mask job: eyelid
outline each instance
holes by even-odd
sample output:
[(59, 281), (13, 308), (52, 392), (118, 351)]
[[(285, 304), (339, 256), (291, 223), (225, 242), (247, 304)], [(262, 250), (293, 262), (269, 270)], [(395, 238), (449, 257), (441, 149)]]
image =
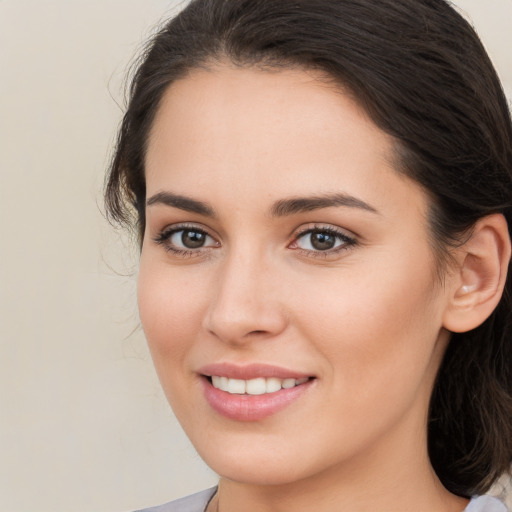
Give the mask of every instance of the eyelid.
[[(212, 249), (220, 246), (216, 236), (211, 234), (210, 230), (201, 224), (188, 222), (182, 222), (184, 223), (171, 224), (158, 231), (158, 233), (152, 238), (155, 243), (163, 246), (165, 250), (179, 257), (185, 257), (200, 256)], [(188, 248), (174, 247), (169, 242), (172, 236), (175, 234), (186, 230), (198, 232), (204, 234), (215, 242), (215, 245), (209, 245), (196, 248)]]
[[(314, 223), (303, 226), (297, 229), (292, 236), (292, 240), (288, 247), (294, 250), (296, 250), (309, 257), (322, 257), (324, 258), (338, 254), (338, 253), (349, 249), (358, 244), (358, 239), (356, 235), (342, 228), (329, 224)], [(316, 232), (322, 232), (331, 234), (344, 242), (340, 245), (331, 249), (324, 250), (304, 249), (300, 247), (293, 247), (299, 239), (311, 233), (315, 233)]]
[[(287, 247), (300, 253), (307, 257), (318, 257), (327, 258), (330, 256), (334, 256), (341, 252), (345, 251), (358, 244), (358, 236), (347, 230), (331, 224), (310, 223), (302, 226), (295, 230)], [(162, 229), (152, 238), (155, 243), (163, 246), (166, 251), (178, 257), (189, 257), (202, 256), (221, 245), (216, 235), (212, 234), (210, 229), (200, 223), (186, 222), (168, 225)], [(297, 241), (301, 238), (311, 233), (317, 232), (329, 233), (343, 243), (326, 250), (317, 249), (306, 249), (298, 246)], [(199, 232), (210, 238), (216, 243), (196, 248), (178, 247), (170, 243), (171, 237), (175, 234), (187, 230)]]

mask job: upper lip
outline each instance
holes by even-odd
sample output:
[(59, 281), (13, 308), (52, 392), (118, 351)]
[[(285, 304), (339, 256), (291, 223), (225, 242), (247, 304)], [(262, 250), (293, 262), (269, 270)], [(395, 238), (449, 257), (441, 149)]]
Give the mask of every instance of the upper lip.
[(217, 376), (237, 379), (248, 380), (260, 377), (285, 379), (290, 378), (298, 379), (311, 377), (313, 375), (273, 365), (256, 363), (245, 365), (241, 365), (224, 362), (205, 365), (198, 370), (198, 373), (207, 376)]

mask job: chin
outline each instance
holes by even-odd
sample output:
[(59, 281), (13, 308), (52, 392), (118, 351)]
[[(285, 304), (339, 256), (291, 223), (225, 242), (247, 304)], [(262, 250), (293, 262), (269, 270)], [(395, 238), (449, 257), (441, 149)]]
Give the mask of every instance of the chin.
[[(237, 441), (235, 435), (229, 439), (223, 441), (210, 439), (209, 444), (200, 443), (196, 448), (200, 456), (211, 469), (222, 478), (244, 484), (259, 486), (277, 486), (290, 484), (312, 476), (325, 469), (315, 455), (308, 456), (309, 449), (301, 450), (297, 440), (288, 444), (283, 439), (278, 443), (256, 436), (244, 442)], [(215, 451), (211, 447), (215, 445)]]
[(272, 462), (268, 456), (265, 464), (239, 460), (235, 461), (231, 460), (227, 461), (216, 461), (212, 464), (208, 464), (221, 478), (243, 484), (257, 486), (280, 486), (290, 484), (304, 478), (300, 473), (291, 472), (288, 463), (282, 467), (280, 463)]

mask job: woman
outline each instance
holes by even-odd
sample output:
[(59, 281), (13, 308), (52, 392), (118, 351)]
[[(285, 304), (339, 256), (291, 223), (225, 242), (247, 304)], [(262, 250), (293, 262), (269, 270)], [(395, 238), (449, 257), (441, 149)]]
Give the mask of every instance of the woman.
[(506, 511), (499, 499), (481, 496), (512, 461), (512, 350), (509, 264), (512, 186), (512, 128), (507, 103), (488, 57), (471, 27), (444, 0), (195, 0), (165, 26), (150, 44), (135, 75), (106, 190), (107, 207), (112, 219), (137, 226), (141, 247), (138, 301), (142, 323), (162, 386), (176, 415), (201, 457), (221, 476), (218, 488), (152, 510), (223, 511)]

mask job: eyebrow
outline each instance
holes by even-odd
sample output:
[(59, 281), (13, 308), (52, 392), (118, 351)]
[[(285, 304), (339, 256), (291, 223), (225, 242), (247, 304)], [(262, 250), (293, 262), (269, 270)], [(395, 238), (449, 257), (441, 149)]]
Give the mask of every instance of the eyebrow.
[(215, 211), (211, 206), (204, 202), (197, 200), (188, 197), (167, 192), (159, 192), (149, 198), (146, 203), (146, 206), (150, 206), (156, 204), (164, 204), (164, 205), (180, 209), (186, 211), (210, 217), (216, 217)]
[(342, 193), (336, 193), (317, 196), (305, 197), (301, 197), (279, 200), (271, 207), (271, 216), (281, 217), (330, 207), (337, 207), (341, 206), (345, 207), (361, 209), (376, 214), (380, 213), (376, 209), (367, 203), (353, 196)]
[[(380, 213), (375, 208), (358, 198), (342, 193), (305, 197), (295, 197), (279, 200), (274, 203), (270, 210), (271, 217), (283, 217), (330, 207), (345, 207), (361, 209), (376, 214)], [(167, 192), (158, 192), (147, 200), (146, 205), (162, 204), (190, 212), (214, 218), (217, 216), (213, 207), (207, 203), (194, 199), (188, 197)]]

